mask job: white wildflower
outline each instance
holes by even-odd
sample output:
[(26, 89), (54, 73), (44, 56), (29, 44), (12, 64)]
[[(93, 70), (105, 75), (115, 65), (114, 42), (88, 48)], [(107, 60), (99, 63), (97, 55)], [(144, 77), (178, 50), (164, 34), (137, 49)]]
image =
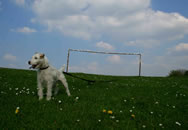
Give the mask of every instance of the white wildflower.
[(143, 128), (146, 128), (146, 125), (142, 125)]
[(157, 102), (156, 100), (155, 104), (159, 104), (158, 100)]
[(111, 119), (115, 119), (115, 116), (110, 116)]
[(180, 127), (181, 125), (181, 123), (180, 123), (176, 121), (175, 124), (179, 125)]

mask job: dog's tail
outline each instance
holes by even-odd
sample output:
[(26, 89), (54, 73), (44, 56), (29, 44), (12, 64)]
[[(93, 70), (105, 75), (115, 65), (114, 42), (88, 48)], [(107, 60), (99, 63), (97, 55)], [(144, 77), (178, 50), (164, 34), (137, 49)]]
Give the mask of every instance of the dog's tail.
[(66, 68), (65, 63), (59, 70), (60, 72), (64, 72), (65, 70), (65, 66)]

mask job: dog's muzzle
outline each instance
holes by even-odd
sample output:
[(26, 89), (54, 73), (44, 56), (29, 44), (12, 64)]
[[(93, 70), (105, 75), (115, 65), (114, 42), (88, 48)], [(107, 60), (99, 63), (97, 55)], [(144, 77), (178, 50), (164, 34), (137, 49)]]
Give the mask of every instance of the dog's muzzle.
[(30, 60), (29, 62), (28, 60), (28, 64), (32, 66), (28, 68), (31, 69), (33, 69), (31, 68), (35, 69), (37, 65), (32, 65)]

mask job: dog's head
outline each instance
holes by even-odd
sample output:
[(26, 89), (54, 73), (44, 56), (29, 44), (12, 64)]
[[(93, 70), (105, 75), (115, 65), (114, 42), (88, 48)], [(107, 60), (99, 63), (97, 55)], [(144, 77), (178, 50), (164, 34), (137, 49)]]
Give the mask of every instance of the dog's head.
[(39, 69), (43, 67), (47, 64), (48, 64), (46, 58), (45, 59), (45, 54), (40, 53), (36, 53), (31, 57), (33, 58), (29, 61), (28, 62), (29, 66), (30, 65), (32, 66), (29, 68), (38, 69)]

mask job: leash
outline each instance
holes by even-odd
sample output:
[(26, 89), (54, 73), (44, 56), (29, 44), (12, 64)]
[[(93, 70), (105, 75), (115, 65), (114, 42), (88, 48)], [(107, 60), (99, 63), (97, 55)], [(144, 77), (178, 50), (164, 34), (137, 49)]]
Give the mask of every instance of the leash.
[(115, 80), (99, 80), (101, 81), (94, 80), (90, 80), (76, 76), (66, 72), (62, 72), (66, 75), (69, 75), (70, 76), (81, 80), (86, 81), (89, 83), (103, 82), (111, 82)]
[(66, 72), (62, 72), (65, 74), (70, 76), (81, 80), (86, 81), (89, 83), (93, 83), (97, 81), (93, 80), (90, 80), (79, 77)]

